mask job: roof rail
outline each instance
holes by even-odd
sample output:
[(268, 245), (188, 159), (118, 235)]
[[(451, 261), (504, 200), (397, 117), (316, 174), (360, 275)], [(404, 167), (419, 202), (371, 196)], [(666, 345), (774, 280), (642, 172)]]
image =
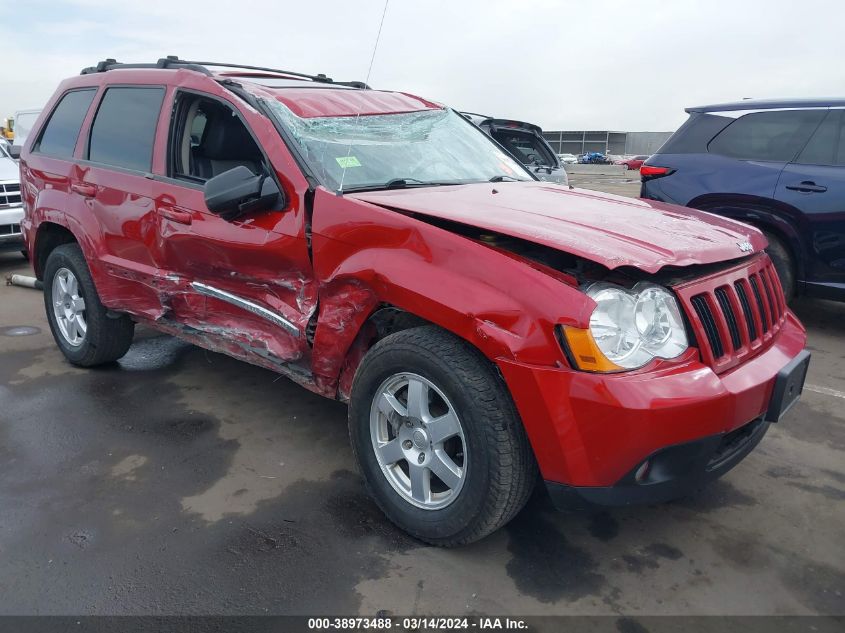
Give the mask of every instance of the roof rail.
[[(218, 67), (270, 73), (287, 77), (305, 79), (320, 83), (332, 83), (362, 89), (370, 88), (366, 83), (357, 81), (337, 82), (323, 74), (312, 75), (303, 73), (265, 67), (219, 62), (182, 60), (172, 55), (160, 59), (154, 63), (121, 63), (112, 58), (107, 59), (98, 63), (94, 66), (84, 68), (80, 74), (90, 74), (103, 72), (116, 69), (189, 69), (211, 76), (212, 74), (208, 67)], [(233, 76), (238, 76), (234, 73), (229, 74)]]
[(82, 75), (98, 73), (116, 69), (160, 69), (181, 68), (193, 70), (204, 74), (210, 76), (211, 72), (203, 66), (190, 62), (180, 60), (175, 56), (168, 56), (153, 63), (122, 63), (118, 62), (113, 58), (109, 58), (98, 63), (94, 66), (85, 68), (79, 73)]

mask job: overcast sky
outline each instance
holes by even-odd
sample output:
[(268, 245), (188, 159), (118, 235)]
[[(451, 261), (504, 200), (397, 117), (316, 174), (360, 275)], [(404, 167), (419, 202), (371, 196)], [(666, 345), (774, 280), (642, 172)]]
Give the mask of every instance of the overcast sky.
[[(547, 129), (610, 129), (628, 131), (674, 130), (685, 118), (683, 107), (746, 97), (797, 96), (844, 96), (845, 2), (808, 0), (626, 0), (390, 0), (370, 79), (373, 87), (409, 91), (461, 109), (534, 122)], [(109, 56), (122, 61), (152, 61), (164, 55), (269, 66), (328, 75), (337, 79), (365, 79), (385, 1), (381, 0), (125, 0), (0, 0), (1, 115), (43, 105), (60, 79)]]

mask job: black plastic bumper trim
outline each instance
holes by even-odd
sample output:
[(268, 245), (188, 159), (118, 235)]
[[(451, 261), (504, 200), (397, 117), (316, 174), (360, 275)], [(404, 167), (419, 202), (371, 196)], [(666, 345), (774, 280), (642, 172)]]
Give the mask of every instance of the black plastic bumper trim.
[[(585, 487), (571, 486), (557, 482), (545, 481), (546, 488), (555, 507), (568, 510), (584, 508), (595, 505), (608, 506), (622, 506), (660, 503), (688, 495), (713, 480), (725, 474), (741, 461), (759, 444), (769, 427), (769, 422), (759, 418), (729, 433), (716, 435), (660, 449), (641, 462), (613, 486), (599, 487)], [(648, 473), (641, 481), (637, 481), (635, 473), (646, 460), (650, 462)]]

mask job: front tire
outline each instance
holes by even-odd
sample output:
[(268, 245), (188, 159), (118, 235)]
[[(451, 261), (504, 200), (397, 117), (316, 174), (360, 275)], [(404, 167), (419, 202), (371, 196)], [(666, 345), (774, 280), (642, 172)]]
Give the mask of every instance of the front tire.
[(416, 538), (439, 546), (455, 546), (476, 541), (507, 523), (525, 504), (537, 479), (536, 465), (525, 431), (507, 388), (491, 364), (479, 351), (438, 327), (424, 326), (398, 332), (381, 340), (365, 356), (353, 382), (349, 412), (350, 439), (362, 474), (374, 499), (390, 520)]
[(782, 286), (786, 301), (789, 302), (794, 298), (796, 290), (796, 272), (795, 263), (790, 250), (784, 241), (777, 236), (769, 232), (764, 232), (768, 240), (769, 244), (766, 250), (774, 265)]
[(49, 254), (45, 266), (43, 286), (45, 307), (50, 328), (57, 345), (68, 360), (74, 365), (89, 367), (115, 361), (125, 355), (132, 342), (134, 331), (134, 322), (127, 316), (112, 317), (101, 303), (82, 252), (76, 243), (60, 245)]

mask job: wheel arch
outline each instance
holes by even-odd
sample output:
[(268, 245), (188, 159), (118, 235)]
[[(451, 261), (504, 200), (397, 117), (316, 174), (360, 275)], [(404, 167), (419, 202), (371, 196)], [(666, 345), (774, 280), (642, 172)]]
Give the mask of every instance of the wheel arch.
[[(371, 312), (359, 329), (346, 354), (341, 368), (337, 386), (337, 398), (344, 402), (349, 400), (353, 380), (363, 358), (370, 349), (381, 340), (394, 333), (416, 327), (429, 326), (437, 327), (456, 336), (459, 336), (428, 320), (401, 308), (388, 304), (380, 304)], [(466, 343), (477, 349), (472, 343), (463, 338), (459, 337)]]
[(741, 221), (765, 232), (772, 233), (781, 240), (792, 256), (797, 280), (801, 281), (805, 279), (805, 270), (806, 246), (799, 224), (802, 213), (791, 205), (769, 198), (747, 195), (725, 194), (705, 194), (690, 201), (686, 206)]
[(31, 258), (32, 263), (37, 279), (42, 280), (47, 259), (52, 251), (59, 246), (69, 243), (79, 243), (79, 241), (72, 231), (66, 226), (55, 222), (50, 221), (48, 222), (42, 222), (37, 229), (34, 242), (34, 251)]

